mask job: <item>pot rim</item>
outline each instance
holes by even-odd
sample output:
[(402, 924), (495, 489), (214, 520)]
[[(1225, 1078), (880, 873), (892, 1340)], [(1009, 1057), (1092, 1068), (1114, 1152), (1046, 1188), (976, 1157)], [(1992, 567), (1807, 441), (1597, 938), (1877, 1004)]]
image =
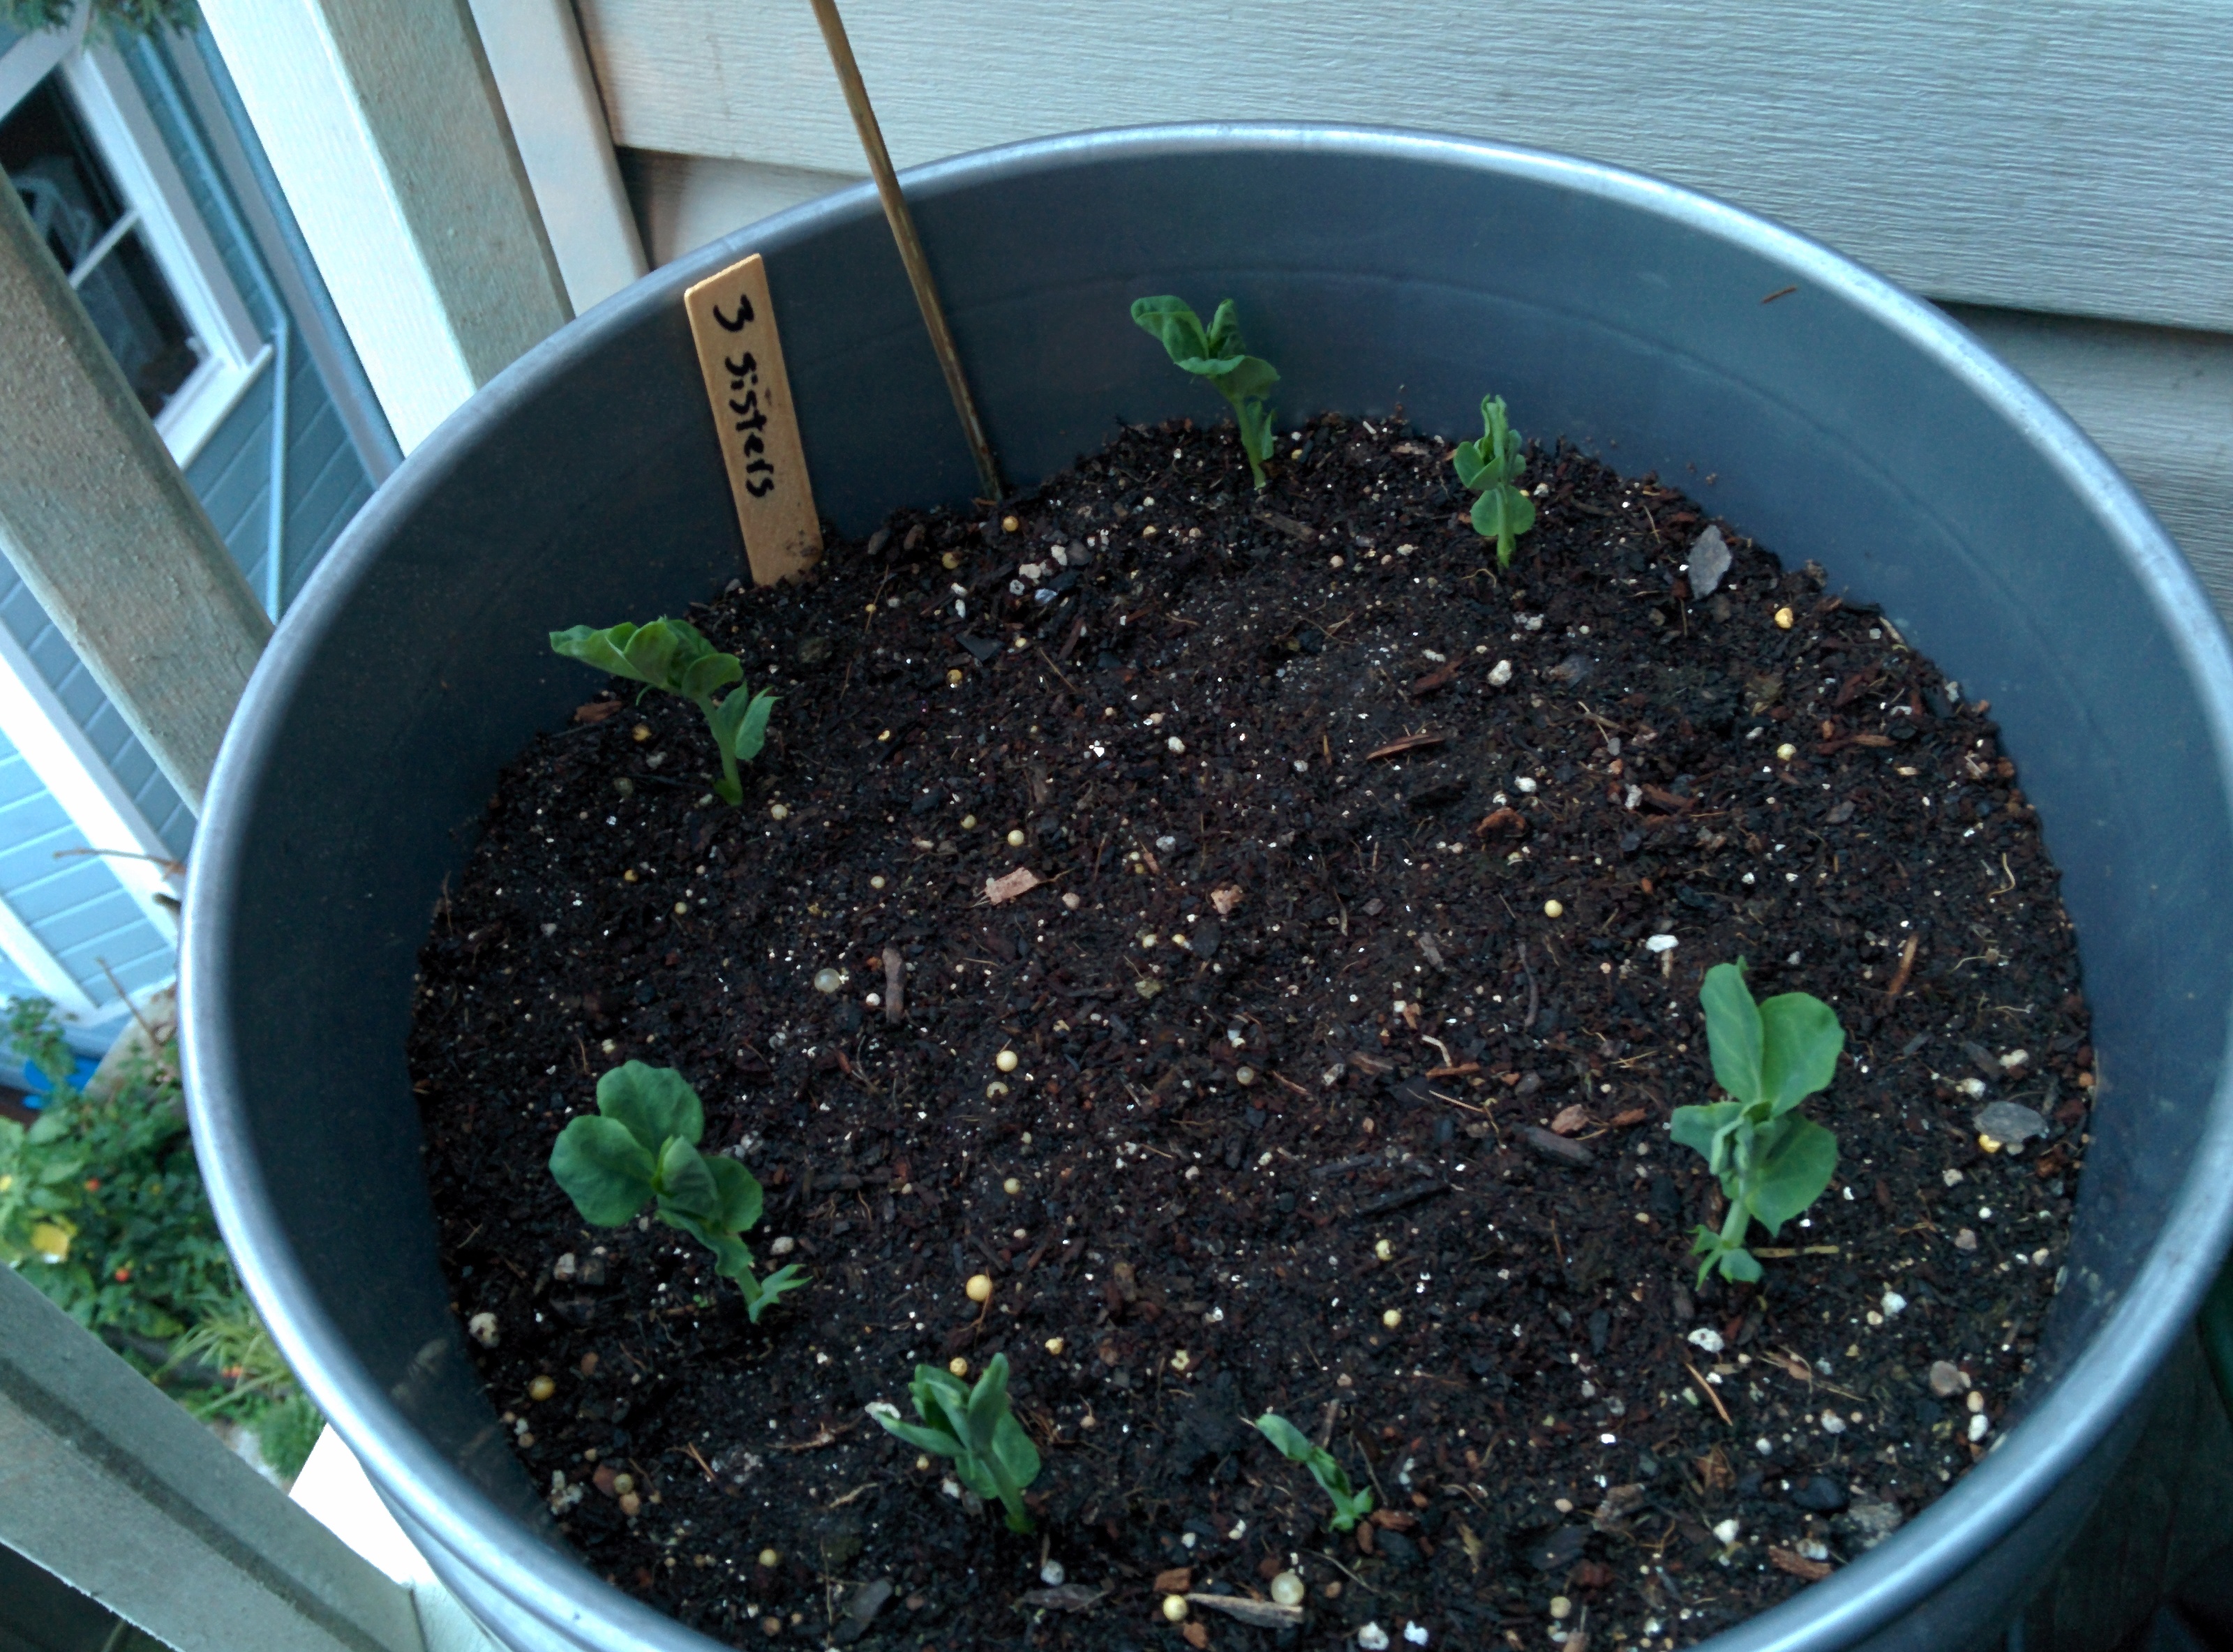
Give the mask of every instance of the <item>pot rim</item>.
[[(409, 1422), (316, 1302), (271, 1204), (237, 1106), (238, 1065), (225, 1031), (236, 1015), (213, 959), (230, 949), (230, 892), (252, 876), (231, 800), (253, 792), (277, 721), (264, 711), (288, 699), (308, 673), (343, 593), (366, 575), (394, 520), (406, 518), (537, 382), (595, 349), (604, 329), (678, 304), (684, 289), (751, 246), (765, 250), (882, 213), (873, 185), (866, 182), (762, 219), (654, 270), (529, 350), (449, 415), (390, 478), (330, 549), (260, 660), (222, 745), (189, 873), (181, 959), (181, 1039), (189, 1112), (212, 1204), (242, 1278), (291, 1366), (387, 1500), (466, 1571), (492, 1580), (532, 1618), (584, 1644), (702, 1652), (719, 1643), (602, 1581), (571, 1554), (544, 1541), (473, 1485)], [(2015, 428), (2093, 505), (2132, 568), (2198, 690), (2220, 779), (2233, 792), (2233, 649), (2197, 576), (2127, 482), (2067, 416), (1946, 315), (1827, 247), (1759, 216), (1644, 173), (1526, 147), (1391, 127), (1247, 122), (1164, 125), (1108, 129), (1004, 145), (906, 171), (907, 193), (915, 201), (1065, 166), (1219, 151), (1311, 153), (1491, 172), (1598, 197), (1735, 244), (1865, 314), (1925, 354)], [(1852, 1645), (1930, 1596), (2011, 1531), (2072, 1472), (2141, 1395), (2192, 1313), (2233, 1233), (2233, 1204), (2210, 1192), (2233, 1183), (2233, 1063), (2222, 1062), (2210, 1114), (2183, 1188), (2127, 1290), (2031, 1411), (1949, 1491), (1891, 1538), (1800, 1594), (1714, 1637), (1723, 1652)]]

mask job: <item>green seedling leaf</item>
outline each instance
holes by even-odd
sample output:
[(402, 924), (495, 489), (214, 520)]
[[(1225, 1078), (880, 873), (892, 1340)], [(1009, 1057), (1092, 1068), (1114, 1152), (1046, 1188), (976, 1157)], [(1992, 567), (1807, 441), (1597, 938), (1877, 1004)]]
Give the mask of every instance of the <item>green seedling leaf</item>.
[(1453, 452), (1453, 466), (1462, 485), (1479, 493), (1469, 516), (1476, 532), (1497, 543), (1500, 566), (1510, 566), (1517, 536), (1531, 530), (1536, 517), (1533, 501), (1516, 485), (1525, 466), (1524, 444), (1519, 433), (1510, 428), (1506, 406), (1501, 396), (1485, 396), (1481, 407), (1485, 432), (1481, 439), (1458, 444)]
[(1500, 564), (1509, 566), (1510, 554), (1504, 548), (1519, 535), (1528, 531), (1533, 527), (1536, 513), (1532, 501), (1516, 489), (1497, 485), (1476, 498), (1468, 515), (1476, 533), (1500, 544)]
[[(775, 697), (765, 690), (748, 696), (741, 688), (744, 669), (735, 656), (719, 651), (687, 621), (661, 619), (641, 628), (626, 622), (598, 631), (580, 625), (550, 635), (553, 651), (607, 672), (690, 699), (706, 718), (721, 762), (722, 774), (713, 784), (715, 793), (734, 806), (742, 803), (742, 790), (737, 764), (752, 760), (762, 750)], [(731, 690), (718, 704), (713, 696), (726, 687)]]
[(717, 1219), (722, 1226), (733, 1232), (743, 1232), (757, 1225), (762, 1210), (763, 1193), (758, 1180), (742, 1163), (725, 1154), (714, 1154), (703, 1161), (715, 1182), (719, 1196)]
[(778, 697), (764, 689), (752, 697), (735, 738), (735, 752), (740, 762), (755, 759), (764, 747), (766, 728)]
[(715, 1254), (717, 1272), (742, 1285), (750, 1272), (752, 1254), (733, 1232), (719, 1226), (718, 1223), (680, 1208), (662, 1200), (656, 1210), (661, 1222), (696, 1239)]
[(748, 1269), (734, 1276), (744, 1291), (750, 1322), (758, 1324), (763, 1311), (789, 1291), (804, 1287), (809, 1281), (798, 1265), (786, 1265), (763, 1280), (752, 1281)]
[[(1135, 322), (1162, 343), (1173, 362), (1186, 371), (1205, 374), (1229, 365), (1221, 360), (1213, 360), (1214, 351), (1198, 315), (1182, 300), (1171, 295), (1137, 298), (1130, 310)], [(1227, 311), (1221, 307), (1219, 315), (1223, 320)]]
[(909, 1391), (918, 1414), (929, 1423), (947, 1432), (965, 1452), (971, 1448), (968, 1422), (968, 1389), (948, 1372), (932, 1366), (918, 1366)]
[(675, 666), (681, 639), (675, 628), (677, 623), (661, 619), (638, 628), (623, 649), (629, 675), (656, 688), (673, 690), (679, 686)]
[(1267, 1412), (1251, 1424), (1292, 1461), (1306, 1462), (1318, 1449), (1305, 1434), (1284, 1418), (1276, 1414)]
[(1702, 1285), (1709, 1273), (1718, 1268), (1723, 1276), (1733, 1282), (1746, 1283), (1756, 1281), (1763, 1276), (1761, 1265), (1741, 1244), (1730, 1243), (1709, 1228), (1702, 1225), (1697, 1228), (1691, 1254), (1703, 1256), (1696, 1279)]
[(895, 1409), (888, 1406), (870, 1407), (870, 1415), (889, 1433), (923, 1451), (942, 1457), (953, 1458), (961, 1451), (960, 1443), (949, 1433), (944, 1430), (901, 1420)]
[(954, 1460), (956, 1475), (969, 1490), (988, 1503), (1000, 1497), (999, 1483), (988, 1460), (973, 1453), (965, 1453)]
[(600, 631), (579, 624), (565, 631), (550, 633), (550, 646), (558, 654), (581, 661), (611, 674), (636, 679), (636, 673), (627, 658), (626, 648), (637, 629), (632, 623), (625, 622)]
[(764, 747), (765, 729), (777, 697), (765, 690), (749, 696), (740, 689), (732, 692), (718, 706), (708, 709), (707, 717), (723, 765), (723, 777), (715, 782), (715, 791), (732, 804), (741, 802), (741, 784), (737, 764), (753, 760)]
[(1227, 362), (1239, 359), (1243, 351), (1237, 317), (1237, 309), (1234, 300), (1227, 298), (1221, 300), (1207, 330), (1208, 354)]
[(981, 1498), (1001, 1502), (1011, 1530), (1025, 1533), (1035, 1528), (1021, 1496), (1040, 1470), (1038, 1454), (1010, 1411), (1007, 1388), (1009, 1368), (1005, 1355), (994, 1355), (971, 1390), (947, 1372), (926, 1365), (917, 1365), (908, 1394), (922, 1427), (901, 1421), (896, 1408), (882, 1402), (870, 1404), (868, 1412), (886, 1430), (921, 1448), (954, 1460), (956, 1478)]
[(1745, 1111), (1743, 1105), (1735, 1102), (1676, 1108), (1670, 1121), (1670, 1138), (1677, 1144), (1691, 1148), (1707, 1159), (1716, 1174), (1726, 1159), (1728, 1137)]
[(1808, 1096), (1826, 1089), (1834, 1077), (1837, 1061), (1844, 1048), (1845, 1036), (1830, 1006), (1808, 993), (1788, 993), (1774, 998), (1758, 1005), (1763, 1040), (1761, 1070), (1761, 1094), (1774, 1117), (1787, 1114)]
[(1028, 1486), (1040, 1471), (1041, 1459), (1034, 1445), (1012, 1415), (1004, 1412), (995, 1425), (991, 1452), (1001, 1474), (1009, 1483), (1020, 1487)]
[(554, 1146), (550, 1169), (585, 1219), (599, 1226), (616, 1226), (633, 1218), (650, 1201), (661, 1221), (698, 1239), (714, 1253), (718, 1272), (737, 1282), (752, 1322), (758, 1324), (765, 1307), (806, 1282), (796, 1265), (787, 1265), (765, 1282), (754, 1279), (752, 1254), (739, 1235), (758, 1223), (764, 1193), (745, 1165), (726, 1155), (705, 1156), (695, 1145), (703, 1133), (703, 1109), (695, 1092), (678, 1072), (632, 1061), (609, 1071), (598, 1082), (599, 1114), (570, 1121)]
[(740, 691), (729, 695), (714, 712), (713, 728), (722, 750), (738, 761), (752, 761), (764, 747), (766, 726), (778, 697), (764, 689), (748, 696)]
[(633, 1060), (604, 1074), (597, 1084), (596, 1097), (600, 1113), (625, 1125), (649, 1154), (659, 1154), (671, 1137), (694, 1146), (703, 1133), (703, 1108), (695, 1092), (675, 1070), (657, 1068)]
[(1833, 1133), (1809, 1120), (1794, 1116), (1780, 1119), (1761, 1132), (1757, 1162), (1744, 1196), (1750, 1213), (1765, 1224), (1772, 1236), (1779, 1232), (1783, 1224), (1803, 1213), (1828, 1187), (1837, 1163), (1836, 1141)]
[(990, 1449), (998, 1422), (1008, 1415), (1008, 1398), (1006, 1388), (1008, 1367), (1003, 1356), (986, 1366), (968, 1398), (967, 1417), (967, 1438), (981, 1449)]
[(1691, 1252), (1700, 1258), (1699, 1281), (1716, 1270), (1731, 1281), (1757, 1280), (1762, 1275), (1758, 1261), (1742, 1245), (1750, 1220), (1762, 1220), (1772, 1235), (1808, 1207), (1826, 1189), (1836, 1166), (1836, 1140), (1831, 1132), (1795, 1115), (1794, 1109), (1832, 1081), (1845, 1037), (1830, 1007), (1807, 993), (1789, 993), (1755, 1005), (1739, 961), (1709, 969), (1701, 992), (1715, 1076), (1731, 1102), (1677, 1109), (1670, 1124), (1672, 1140), (1702, 1154), (1720, 1180), (1728, 1207), (1720, 1232), (1700, 1226)]
[(1221, 301), (1208, 328), (1205, 329), (1195, 312), (1175, 296), (1160, 296), (1136, 299), (1130, 309), (1134, 322), (1162, 342), (1173, 362), (1185, 371), (1206, 379), (1233, 408), (1240, 437), (1258, 490), (1269, 485), (1262, 465), (1272, 457), (1275, 434), (1266, 394), (1280, 376), (1266, 361), (1245, 354), (1233, 300)]
[(654, 1186), (662, 1218), (676, 1211), (704, 1222), (718, 1225), (720, 1213), (720, 1195), (713, 1173), (694, 1146), (676, 1135), (667, 1139), (660, 1155)]
[(1269, 1411), (1250, 1423), (1290, 1460), (1304, 1464), (1333, 1505), (1334, 1512), (1328, 1524), (1336, 1532), (1349, 1532), (1374, 1506), (1370, 1492), (1353, 1489), (1344, 1470), (1331, 1454), (1315, 1445), (1288, 1421)]
[(573, 1119), (560, 1134), (549, 1161), (550, 1171), (585, 1220), (598, 1226), (616, 1226), (632, 1218), (653, 1195), (654, 1158), (626, 1125), (606, 1116), (584, 1116)]
[(692, 662), (680, 673), (676, 690), (695, 701), (705, 701), (719, 690), (741, 681), (744, 674), (741, 663), (733, 654), (709, 652)]
[(1745, 1104), (1759, 1102), (1763, 1098), (1763, 1029), (1761, 1015), (1743, 978), (1743, 961), (1716, 965), (1708, 970), (1701, 993), (1715, 1080), (1732, 1098)]

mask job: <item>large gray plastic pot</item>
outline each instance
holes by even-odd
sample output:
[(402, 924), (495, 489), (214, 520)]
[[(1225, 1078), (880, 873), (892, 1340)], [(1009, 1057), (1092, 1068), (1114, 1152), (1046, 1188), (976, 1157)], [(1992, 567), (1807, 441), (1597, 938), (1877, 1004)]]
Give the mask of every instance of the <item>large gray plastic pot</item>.
[[(1392, 410), (1436, 432), (1477, 435), (1480, 397), (1501, 392), (1531, 436), (1569, 438), (1634, 474), (1656, 468), (1780, 553), (1872, 600), (2000, 718), (2058, 862), (2080, 939), (2103, 1084), (2067, 1281), (2041, 1345), (2026, 1417), (1950, 1493), (1890, 1540), (1716, 1646), (1957, 1648), (1986, 1639), (2021, 1605), (2122, 1456), (2157, 1366), (2212, 1274), (2233, 1219), (2233, 1111), (2223, 1081), (2233, 971), (2232, 658), (2197, 582), (2126, 484), (2067, 420), (1941, 315), (1824, 249), (1759, 219), (1646, 178), (1540, 153), (1387, 132), (1223, 127), (1121, 132), (1025, 145), (923, 168), (907, 185), (997, 447), (1013, 482), (1044, 477), (1130, 421), (1213, 408), (1127, 318), (1137, 294), (1239, 298), (1252, 345), (1281, 368), (1281, 412)], [(285, 1353), (440, 1576), (513, 1647), (704, 1649), (712, 1643), (601, 1583), (559, 1547), (465, 1358), (438, 1270), (404, 1050), (413, 963), (444, 878), (460, 866), (498, 767), (580, 699), (582, 677), (543, 641), (554, 626), (678, 609), (738, 573), (738, 534), (684, 317), (684, 288), (749, 249), (765, 254), (821, 508), (856, 535), (896, 505), (966, 499), (975, 479), (876, 203), (865, 187), (784, 214), (647, 277), (516, 362), (423, 443), (332, 550), (262, 660), (223, 751), (195, 852), (186, 907), (185, 1049), (193, 1128), (226, 1236)]]

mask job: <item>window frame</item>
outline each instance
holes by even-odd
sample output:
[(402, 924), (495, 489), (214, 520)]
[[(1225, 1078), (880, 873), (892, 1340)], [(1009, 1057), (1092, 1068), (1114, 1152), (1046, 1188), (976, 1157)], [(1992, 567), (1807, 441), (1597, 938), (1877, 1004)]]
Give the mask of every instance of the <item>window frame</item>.
[(271, 361), (273, 351), (246, 306), (125, 62), (113, 48), (85, 42), (83, 12), (68, 29), (29, 35), (0, 54), (0, 119), (53, 75), (87, 132), (179, 310), (205, 354), (153, 421), (176, 463), (189, 465)]

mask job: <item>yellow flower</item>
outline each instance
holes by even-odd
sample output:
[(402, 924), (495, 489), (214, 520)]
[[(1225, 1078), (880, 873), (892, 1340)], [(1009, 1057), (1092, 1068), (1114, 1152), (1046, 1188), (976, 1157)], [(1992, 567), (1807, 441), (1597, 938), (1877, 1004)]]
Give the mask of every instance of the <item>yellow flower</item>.
[(51, 1221), (37, 1223), (31, 1229), (29, 1236), (32, 1245), (49, 1264), (58, 1264), (67, 1258), (73, 1234), (65, 1226)]

